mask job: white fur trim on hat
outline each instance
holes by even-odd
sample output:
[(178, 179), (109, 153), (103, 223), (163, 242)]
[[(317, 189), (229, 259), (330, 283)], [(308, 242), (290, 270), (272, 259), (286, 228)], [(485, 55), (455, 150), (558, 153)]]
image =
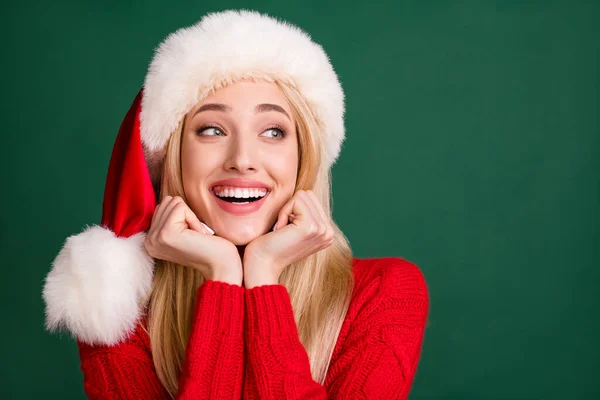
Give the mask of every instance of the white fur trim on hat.
[(54, 261), (52, 269), (47, 277), (43, 291), (43, 297), (46, 303), (46, 326), (50, 331), (66, 327), (78, 340), (91, 344), (113, 345), (124, 339), (135, 327), (140, 315), (140, 303), (150, 290), (154, 264), (144, 246), (145, 233), (139, 233), (128, 238), (120, 238), (104, 227), (92, 226), (78, 234), (67, 238), (64, 246)]
[(344, 94), (337, 76), (326, 54), (320, 45), (312, 41), (304, 31), (290, 24), (253, 11), (226, 11), (207, 15), (193, 26), (181, 29), (169, 35), (159, 46), (151, 63), (145, 80), (140, 118), (142, 142), (151, 154), (163, 150), (170, 136), (186, 113), (213, 90), (238, 80), (248, 78), (283, 81), (296, 87), (305, 99), (320, 123), (325, 137), (322, 153), (323, 162), (328, 168), (336, 161), (344, 138)]

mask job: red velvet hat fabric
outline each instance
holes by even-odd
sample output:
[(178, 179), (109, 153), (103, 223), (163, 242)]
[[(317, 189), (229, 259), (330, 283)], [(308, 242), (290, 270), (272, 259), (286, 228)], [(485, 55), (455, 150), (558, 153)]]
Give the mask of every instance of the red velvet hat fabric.
[(135, 98), (121, 125), (112, 151), (105, 188), (101, 224), (120, 237), (129, 237), (137, 233), (148, 231), (156, 205), (156, 197), (142, 147), (140, 132), (140, 123), (141, 101), (143, 93), (143, 88)]

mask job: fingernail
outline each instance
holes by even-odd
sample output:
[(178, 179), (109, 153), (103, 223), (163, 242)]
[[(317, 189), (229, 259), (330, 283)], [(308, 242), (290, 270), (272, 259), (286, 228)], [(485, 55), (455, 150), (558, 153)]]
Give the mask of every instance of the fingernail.
[(201, 223), (210, 233), (214, 235), (214, 231), (205, 224), (206, 223), (201, 222)]
[(275, 231), (276, 229), (276, 225), (278, 224), (275, 224), (272, 229), (272, 231)]

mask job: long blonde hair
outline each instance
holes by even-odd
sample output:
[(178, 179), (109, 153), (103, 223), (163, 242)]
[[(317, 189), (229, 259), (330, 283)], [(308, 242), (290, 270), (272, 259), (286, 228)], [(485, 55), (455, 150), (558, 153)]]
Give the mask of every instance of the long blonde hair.
[[(279, 283), (285, 286), (289, 293), (300, 339), (309, 357), (312, 377), (316, 382), (324, 383), (331, 358), (349, 304), (354, 282), (352, 271), (352, 253), (346, 238), (334, 222), (335, 242), (328, 248), (311, 255), (288, 266), (280, 276)], [(150, 339), (154, 364), (160, 381), (173, 397), (177, 391), (179, 377), (185, 355), (186, 346), (190, 333), (197, 288), (205, 281), (204, 277), (197, 270), (162, 260), (157, 260), (148, 305), (148, 332)], [(320, 167), (320, 149), (322, 145), (322, 133), (318, 122), (303, 98), (296, 89), (286, 83), (275, 82), (286, 96), (296, 119), (299, 144), (299, 169), (295, 190), (312, 190), (320, 200), (327, 215), (331, 216), (331, 186), (329, 169)], [(181, 142), (184, 127), (183, 118), (177, 129), (171, 136), (167, 147), (161, 181), (160, 198), (167, 196), (180, 196), (186, 199), (182, 184), (180, 156)]]

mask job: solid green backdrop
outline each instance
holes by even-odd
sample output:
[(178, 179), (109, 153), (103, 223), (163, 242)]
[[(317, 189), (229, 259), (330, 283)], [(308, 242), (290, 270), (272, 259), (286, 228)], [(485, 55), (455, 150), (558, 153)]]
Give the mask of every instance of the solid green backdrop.
[(429, 322), (411, 399), (600, 399), (599, 307), (600, 257), (600, 136), (599, 119), (600, 3), (592, 1), (348, 1), (252, 2), (83, 1), (67, 3), (2, 2), (0, 31), (3, 39), (1, 112), (3, 125), (0, 144), (3, 181), (0, 248), (3, 261), (0, 398), (84, 398), (76, 343), (66, 335), (52, 335), (44, 331), (43, 280), (66, 237), (99, 222), (108, 161), (119, 125), (141, 85), (155, 46), (171, 31), (194, 23), (206, 12), (241, 7), (255, 9), (298, 24), (326, 49), (347, 93), (347, 138), (333, 172), (334, 216), (358, 257), (400, 256), (419, 265), (427, 280), (431, 299)]

